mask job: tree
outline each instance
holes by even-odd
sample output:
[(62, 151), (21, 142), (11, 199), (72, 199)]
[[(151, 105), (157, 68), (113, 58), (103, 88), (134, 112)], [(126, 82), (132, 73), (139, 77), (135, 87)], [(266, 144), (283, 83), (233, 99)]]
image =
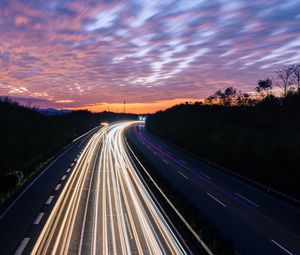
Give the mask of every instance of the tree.
[(283, 66), (275, 71), (280, 81), (281, 86), (283, 87), (284, 93), (284, 97), (286, 97), (290, 86), (292, 85), (293, 81), (293, 70), (294, 70), (293, 66)]
[(238, 90), (232, 87), (229, 87), (224, 90), (223, 103), (225, 105), (231, 105), (233, 100), (236, 97), (237, 91)]
[(242, 93), (242, 91), (239, 91), (237, 94), (237, 105), (242, 106), (240, 105), (248, 106), (252, 104), (252, 101), (249, 93)]
[(266, 80), (259, 80), (257, 84), (256, 91), (261, 94), (261, 97), (265, 97), (271, 95), (272, 87), (272, 83), (273, 83), (271, 79), (269, 78), (264, 79)]
[(216, 99), (215, 95), (211, 95), (205, 99), (205, 104), (211, 105), (215, 103)]
[(296, 65), (293, 65), (293, 77), (294, 81), (296, 84), (298, 92), (299, 95), (300, 91), (300, 64)]
[(225, 105), (227, 106), (231, 105), (233, 100), (236, 96), (237, 95), (237, 91), (236, 89), (232, 87), (229, 87), (225, 89), (223, 93), (221, 90), (219, 90), (213, 94), (210, 98), (217, 99), (221, 105)]

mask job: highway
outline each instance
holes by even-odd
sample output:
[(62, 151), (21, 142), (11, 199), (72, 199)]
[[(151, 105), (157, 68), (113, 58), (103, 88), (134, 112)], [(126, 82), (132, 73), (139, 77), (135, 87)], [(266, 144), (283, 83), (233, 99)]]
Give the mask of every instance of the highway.
[[(61, 188), (58, 183), (55, 189), (60, 188), (61, 192), (35, 240), (28, 244), (25, 234), (23, 241), (19, 244), (15, 254), (137, 254), (189, 254), (189, 249), (183, 240), (160, 207), (147, 186), (138, 173), (138, 170), (130, 156), (124, 134), (126, 129), (133, 122), (122, 122), (110, 125), (106, 125), (93, 135), (83, 150), (75, 164), (74, 169), (60, 179), (66, 183)], [(44, 213), (43, 207), (34, 222), (39, 222), (39, 214)], [(31, 229), (26, 233), (30, 235), (35, 230)]]
[[(13, 254), (21, 243), (28, 246), (32, 243), (32, 239), (36, 238), (40, 229), (40, 225), (45, 222), (46, 214), (56, 201), (65, 182), (60, 179), (65, 175), (72, 171), (76, 162), (77, 158), (92, 136), (99, 128), (99, 126), (77, 139), (68, 146), (50, 162), (42, 171), (32, 178), (32, 180), (13, 196), (9, 202), (0, 212), (0, 255), (9, 255)], [(61, 187), (56, 190), (56, 185), (61, 182)], [(33, 229), (33, 230), (28, 237), (29, 228)], [(45, 214), (39, 214), (43, 208)], [(35, 220), (39, 217), (39, 221)], [(38, 222), (40, 224), (33, 224)]]
[(144, 156), (150, 160), (153, 167), (174, 187), (183, 194), (204, 214), (214, 223), (225, 237), (233, 241), (243, 254), (295, 255), (300, 254), (300, 213), (299, 209), (277, 199), (266, 193), (256, 189), (213, 166), (203, 162), (196, 158), (173, 146), (168, 144), (161, 139), (149, 132), (144, 125), (136, 125), (129, 130), (128, 137), (135, 146)]

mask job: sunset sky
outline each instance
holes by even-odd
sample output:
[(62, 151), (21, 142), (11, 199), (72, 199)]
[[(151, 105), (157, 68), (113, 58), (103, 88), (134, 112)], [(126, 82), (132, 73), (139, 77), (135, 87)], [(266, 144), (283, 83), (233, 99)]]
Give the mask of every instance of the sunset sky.
[(123, 111), (123, 101), (126, 100), (127, 111), (136, 112), (152, 112), (179, 102), (192, 101), (206, 97), (218, 90), (232, 85), (246, 92), (252, 91), (259, 79), (274, 75), (274, 70), (285, 64), (295, 64), (300, 62), (300, 1), (294, 0), (231, 0), (188, 0), (108, 1), (78, 0), (74, 1), (60, 0), (0, 0), (0, 96), (7, 95), (23, 103), (30, 100), (32, 104), (44, 108), (84, 108), (96, 111), (108, 110)]

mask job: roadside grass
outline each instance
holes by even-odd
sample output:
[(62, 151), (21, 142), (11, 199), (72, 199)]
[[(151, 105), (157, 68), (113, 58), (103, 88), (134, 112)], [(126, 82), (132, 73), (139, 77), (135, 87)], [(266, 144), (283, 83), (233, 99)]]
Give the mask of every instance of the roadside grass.
[(33, 177), (34, 176), (42, 171), (45, 167), (54, 157), (54, 155), (46, 160), (40, 162), (36, 165), (32, 167), (33, 170), (31, 171), (26, 171), (26, 173), (28, 172), (29, 173), (24, 175), (24, 177), (16, 185), (7, 191), (2, 193), (0, 193), (0, 209), (3, 206), (20, 191), (22, 190), (22, 188), (26, 186)]

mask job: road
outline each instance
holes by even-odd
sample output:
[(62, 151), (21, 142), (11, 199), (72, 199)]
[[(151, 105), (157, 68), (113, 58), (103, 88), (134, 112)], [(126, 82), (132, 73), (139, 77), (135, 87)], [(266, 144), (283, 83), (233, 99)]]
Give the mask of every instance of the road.
[[(41, 224), (46, 218), (39, 216), (40, 210), (45, 207), (45, 202), (50, 201), (51, 203), (47, 204), (48, 210), (56, 200), (61, 190), (54, 190), (55, 185), (60, 182), (62, 177), (66, 174), (66, 171), (72, 171), (76, 162), (74, 161), (78, 156), (87, 143), (90, 138), (99, 128), (97, 127), (90, 132), (82, 136), (72, 143), (52, 161), (48, 164), (44, 170), (36, 176), (34, 176), (32, 181), (29, 183), (12, 198), (9, 204), (0, 211), (0, 255), (13, 254), (20, 243), (26, 235), (32, 226), (39, 232), (39, 225), (33, 224), (38, 215), (40, 218)], [(47, 199), (52, 198), (51, 201)]]
[[(43, 226), (36, 239), (29, 242), (26, 235), (17, 248), (16, 254), (150, 254), (187, 254), (189, 250), (183, 240), (155, 200), (146, 184), (141, 178), (135, 165), (128, 152), (124, 134), (127, 127), (133, 123), (129, 122), (122, 122), (103, 127), (93, 135), (78, 158), (73, 170), (63, 176), (61, 180), (65, 182), (64, 187), (56, 186), (61, 192), (47, 219), (43, 222)], [(47, 208), (46, 205), (40, 212), (34, 222), (39, 223), (39, 215), (43, 214)], [(32, 234), (35, 229), (29, 229), (27, 236)]]
[(248, 185), (226, 173), (191, 156), (181, 150), (170, 145), (149, 132), (144, 125), (139, 125), (130, 129), (128, 133), (128, 137), (135, 145), (142, 154), (150, 160), (154, 168), (174, 187), (183, 194), (198, 207), (199, 210), (212, 220), (224, 236), (233, 241), (240, 250), (245, 254), (295, 255), (300, 253), (300, 210)]

